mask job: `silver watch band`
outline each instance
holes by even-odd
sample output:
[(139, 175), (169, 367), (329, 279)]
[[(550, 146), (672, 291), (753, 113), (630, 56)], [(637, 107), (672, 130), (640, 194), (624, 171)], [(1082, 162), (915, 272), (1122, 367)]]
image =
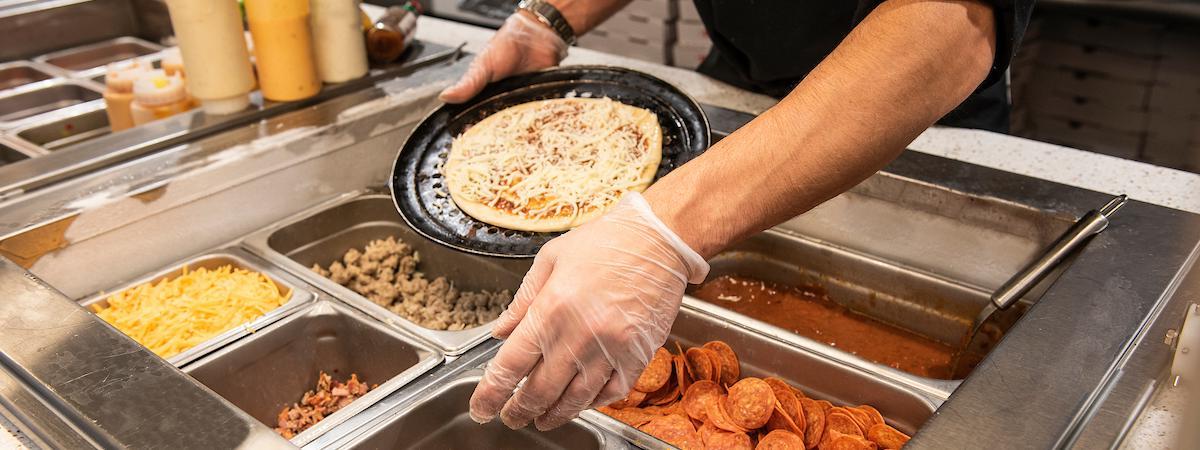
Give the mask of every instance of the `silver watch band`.
[(521, 0), (517, 6), (518, 10), (524, 10), (530, 12), (535, 18), (555, 31), (564, 42), (568, 45), (572, 45), (576, 40), (576, 36), (572, 26), (566, 20), (558, 9), (544, 0)]

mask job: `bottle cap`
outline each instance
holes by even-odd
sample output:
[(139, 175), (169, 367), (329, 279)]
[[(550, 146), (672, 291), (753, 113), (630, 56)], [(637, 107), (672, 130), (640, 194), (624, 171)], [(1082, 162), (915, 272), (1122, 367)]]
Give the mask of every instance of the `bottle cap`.
[(133, 59), (131, 60), (111, 63), (107, 65), (106, 69), (105, 82), (107, 88), (114, 91), (128, 93), (133, 91), (135, 81), (141, 76), (148, 72), (152, 68), (150, 64), (140, 59)]
[(147, 72), (135, 81), (133, 90), (135, 102), (148, 106), (157, 106), (187, 100), (188, 95), (181, 77), (167, 75), (162, 69)]
[[(161, 51), (162, 58), (161, 65), (167, 71), (169, 75), (174, 75), (176, 71), (184, 71), (184, 63), (179, 47), (172, 47)], [(184, 75), (182, 72), (180, 75)]]

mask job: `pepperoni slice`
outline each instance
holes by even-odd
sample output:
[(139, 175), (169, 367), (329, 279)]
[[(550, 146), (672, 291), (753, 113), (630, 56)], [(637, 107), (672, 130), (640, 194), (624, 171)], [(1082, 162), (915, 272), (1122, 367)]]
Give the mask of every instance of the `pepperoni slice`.
[(746, 433), (715, 430), (705, 441), (705, 450), (749, 450), (753, 449), (752, 443), (750, 437)]
[(902, 448), (908, 441), (911, 438), (907, 435), (886, 424), (880, 423), (872, 426), (867, 433), (867, 439), (879, 445), (880, 448), (891, 450)]
[(611, 404), (607, 406), (617, 409), (620, 409), (640, 406), (645, 399), (647, 395), (646, 393), (634, 389), (629, 392), (625, 398)]
[(824, 411), (817, 402), (808, 398), (799, 398), (804, 413), (805, 413), (807, 425), (804, 437), (805, 447), (809, 449), (815, 448), (819, 443), (824, 432), (825, 426), (825, 415)]
[(693, 380), (713, 380), (714, 369), (713, 365), (713, 361), (705, 350), (700, 348), (691, 348), (686, 351), (685, 356), (688, 370)]
[(880, 412), (875, 408), (869, 405), (861, 405), (856, 408), (861, 410), (867, 414), (871, 419), (872, 425), (877, 424), (881, 424), (885, 423), (885, 420)]
[(771, 387), (776, 399), (801, 432), (797, 433), (803, 435), (806, 428), (806, 418), (801, 403), (789, 384), (778, 378), (770, 377), (763, 380)]
[(636, 428), (642, 426), (659, 415), (650, 413), (638, 408), (634, 408), (616, 409), (606, 406), (602, 406), (595, 409), (621, 422)]
[(865, 436), (852, 417), (838, 408), (830, 409), (830, 413), (826, 416), (825, 433), (822, 437), (819, 446), (823, 447), (830, 444), (833, 437), (834, 432), (860, 437)]
[(727, 385), (731, 385), (737, 382), (740, 377), (740, 362), (736, 354), (727, 343), (720, 341), (712, 341), (703, 345), (703, 348), (713, 351), (721, 360), (721, 370), (720, 383)]
[(657, 391), (649, 394), (643, 403), (652, 406), (659, 406), (668, 404), (675, 401), (679, 400), (680, 396), (679, 388), (678, 384), (673, 381), (670, 381)]
[(703, 445), (697, 432), (690, 421), (685, 417), (677, 415), (666, 415), (654, 419), (643, 425), (639, 429), (674, 446), (685, 450), (703, 450)]
[(783, 430), (774, 430), (762, 437), (755, 448), (755, 450), (794, 450), (804, 447), (804, 442), (800, 437), (793, 433)]
[(833, 409), (847, 413), (855, 422), (859, 427), (860, 431), (865, 434), (866, 432), (874, 423), (871, 417), (864, 411), (857, 408), (843, 407), (837, 407)]
[(686, 392), (690, 385), (690, 377), (688, 373), (686, 361), (683, 354), (673, 355), (674, 366), (675, 368), (676, 381), (680, 388), (681, 392)]
[(876, 444), (861, 437), (845, 434), (835, 431), (831, 431), (831, 436), (827, 444), (822, 444), (821, 449), (824, 450), (876, 450)]
[(766, 424), (774, 410), (776, 402), (770, 386), (760, 378), (746, 377), (730, 387), (728, 397), (725, 406), (734, 424), (747, 429), (757, 429)]
[(738, 432), (747, 432), (748, 430), (735, 424), (729, 416), (725, 408), (726, 399), (724, 395), (707, 405), (706, 418), (710, 422), (716, 427), (725, 431)]
[(799, 435), (803, 435), (804, 429), (798, 426), (788, 413), (784, 409), (777, 398), (776, 407), (765, 426), (769, 430), (783, 429)]
[(664, 348), (660, 347), (635, 382), (634, 389), (640, 391), (648, 393), (657, 391), (663, 387), (671, 377), (673, 365), (671, 353)]
[(707, 416), (708, 405), (718, 400), (722, 394), (720, 386), (713, 382), (708, 380), (701, 380), (692, 384), (684, 395), (682, 400), (683, 408), (690, 418), (701, 421), (705, 421)]

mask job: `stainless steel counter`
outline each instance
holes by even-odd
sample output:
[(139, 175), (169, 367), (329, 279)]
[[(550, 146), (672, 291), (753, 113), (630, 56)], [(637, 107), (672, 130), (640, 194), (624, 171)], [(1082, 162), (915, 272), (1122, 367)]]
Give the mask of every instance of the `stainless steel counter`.
[[(467, 60), (437, 60), (417, 70), (301, 108), (178, 141), (139, 158), (97, 170), (0, 202), (0, 254), (21, 264), (0, 264), (0, 324), (13, 331), (0, 338), (4, 406), (40, 445), (66, 447), (183, 445), (221, 438), (216, 447), (236, 446), (269, 433), (260, 422), (221, 397), (226, 388), (205, 388), (183, 372), (211, 371), (184, 365), (181, 373), (72, 303), (216, 248), (239, 247), (260, 254), (279, 252), (265, 261), (303, 280), (302, 284), (338, 307), (358, 310), (392, 335), (437, 349), (438, 343), (365, 306), (306, 272), (290, 243), (254, 244), (254, 240), (365, 195), (368, 199), (386, 183), (392, 159), (412, 125), (437, 104), (435, 94), (465, 70)], [(869, 380), (873, 390), (838, 384), (839, 376), (807, 381), (825, 398), (842, 401), (886, 398), (884, 413), (916, 432), (913, 448), (969, 448), (984, 442), (1027, 448), (1109, 445), (1119, 442), (1145, 391), (1160, 380), (1169, 345), (1153, 345), (1165, 328), (1175, 327), (1184, 299), (1176, 293), (1183, 274), (1193, 267), (1200, 235), (1200, 216), (1132, 201), (1110, 227), (1027, 299), (1028, 308), (986, 360), (966, 380), (932, 380), (911, 376), (745, 318), (737, 318), (688, 298), (676, 338), (695, 341), (720, 332), (761, 349), (744, 357), (747, 366), (803, 381), (804, 372), (789, 373), (782, 368), (825, 368), (850, 380)], [(1081, 214), (1106, 202), (1108, 195), (908, 151), (884, 171), (827, 204), (775, 228), (769, 233), (845, 254), (843, 260), (879, 262), (899, 282), (926, 277), (968, 293), (990, 292)], [(307, 448), (340, 448), (386, 441), (395, 430), (423, 422), (402, 419), (437, 398), (461, 400), (461, 388), (498, 345), (487, 339), (415, 377), (397, 382), (394, 390), (305, 442)], [(578, 429), (608, 444), (616, 434), (652, 448), (661, 443), (586, 416)], [(953, 326), (982, 297), (971, 293), (946, 304), (926, 304)], [(724, 135), (745, 123), (751, 115), (710, 107), (713, 128)], [(389, 211), (347, 219), (326, 232), (362, 227), (348, 222), (392, 226)], [(223, 354), (267, 345), (234, 344), (203, 362), (249, 360)], [(142, 426), (148, 420), (168, 430), (189, 430), (155, 439)], [(898, 309), (920, 306), (902, 292), (890, 292)], [(282, 329), (303, 319), (293, 314), (275, 325)], [(305, 234), (294, 246), (326, 241)], [(189, 405), (200, 405), (208, 417), (195, 419)], [(54, 296), (22, 267), (63, 294)], [(491, 273), (493, 281), (507, 279), (502, 267)], [(116, 383), (109, 375), (133, 376)]]

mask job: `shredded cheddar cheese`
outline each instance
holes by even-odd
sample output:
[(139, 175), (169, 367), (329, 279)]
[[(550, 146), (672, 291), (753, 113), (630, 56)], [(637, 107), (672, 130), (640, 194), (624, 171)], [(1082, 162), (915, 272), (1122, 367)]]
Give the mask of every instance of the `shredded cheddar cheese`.
[(163, 358), (171, 357), (223, 332), (250, 321), (285, 303), (290, 296), (290, 292), (281, 293), (275, 284), (263, 274), (226, 265), (213, 270), (202, 268), (192, 271), (185, 267), (182, 275), (164, 280), (154, 284), (147, 283), (124, 290), (106, 298), (106, 305), (95, 307), (98, 316)]

